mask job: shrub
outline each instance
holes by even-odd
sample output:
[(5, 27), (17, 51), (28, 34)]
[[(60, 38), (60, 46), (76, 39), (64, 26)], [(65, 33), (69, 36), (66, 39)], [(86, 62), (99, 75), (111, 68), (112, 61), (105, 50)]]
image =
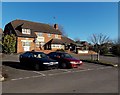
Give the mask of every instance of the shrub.
[(108, 54), (109, 50), (108, 48), (104, 46), (104, 47), (101, 48), (100, 53), (102, 55)]
[(120, 44), (117, 44), (113, 46), (111, 52), (112, 50), (112, 53), (118, 56), (120, 56)]
[(16, 42), (16, 38), (14, 34), (9, 34), (11, 35), (7, 35), (3, 36), (2, 46), (3, 48), (3, 52), (6, 53), (10, 53), (8, 54), (14, 53), (16, 49), (15, 50)]

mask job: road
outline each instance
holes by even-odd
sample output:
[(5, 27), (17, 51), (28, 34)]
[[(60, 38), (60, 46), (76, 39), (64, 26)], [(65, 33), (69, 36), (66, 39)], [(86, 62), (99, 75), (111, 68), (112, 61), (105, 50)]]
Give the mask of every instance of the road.
[[(114, 67), (101, 65), (90, 63), (84, 63), (80, 68), (70, 69), (56, 69), (44, 71), (35, 71), (31, 69), (27, 68), (25, 68), (19, 64), (19, 61), (11, 60), (7, 63), (8, 59), (5, 63), (5, 61), (2, 63), (6, 64), (4, 67), (9, 76), (9, 77), (6, 82), (5, 80), (2, 84), (2, 87), (3, 93), (117, 93), (118, 91), (118, 69)], [(9, 66), (8, 64), (9, 62)]]

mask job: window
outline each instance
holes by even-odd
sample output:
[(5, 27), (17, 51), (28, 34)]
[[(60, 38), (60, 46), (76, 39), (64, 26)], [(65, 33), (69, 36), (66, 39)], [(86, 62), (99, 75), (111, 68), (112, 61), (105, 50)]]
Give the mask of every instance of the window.
[(37, 36), (43, 36), (43, 33), (38, 33)]
[(22, 46), (30, 46), (30, 42), (22, 42)]
[(51, 34), (48, 34), (48, 37), (51, 37)]
[(39, 42), (36, 42), (36, 47), (39, 47)]
[(52, 44), (51, 47), (54, 48), (62, 48), (62, 45), (58, 44)]
[(58, 38), (58, 36), (59, 35), (55, 34), (55, 38)]
[(31, 30), (29, 29), (22, 29), (22, 33), (25, 34), (31, 34)]
[(39, 58), (47, 58), (47, 55), (43, 53), (36, 53), (35, 52), (34, 57)]
[(29, 57), (33, 57), (33, 53), (29, 53), (28, 57), (31, 58)]
[(58, 38), (58, 36), (59, 35), (55, 34), (55, 38)]
[(42, 42), (36, 41), (36, 47), (40, 47), (41, 45), (41, 47), (46, 43)]

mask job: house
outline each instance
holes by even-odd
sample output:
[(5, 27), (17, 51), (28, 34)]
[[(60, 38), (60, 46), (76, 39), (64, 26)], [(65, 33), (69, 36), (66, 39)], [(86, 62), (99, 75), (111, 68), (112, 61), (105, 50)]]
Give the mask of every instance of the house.
[(65, 48), (65, 50), (69, 50), (72, 51), (76, 50), (76, 45), (75, 41), (68, 37), (64, 36), (61, 37), (63, 44), (64, 42)]
[(86, 54), (89, 53), (90, 46), (88, 42), (86, 41), (76, 41), (76, 53)]
[(62, 41), (61, 38), (62, 33), (61, 32), (58, 27), (58, 24), (54, 24), (54, 26), (51, 26), (47, 24), (40, 23), (24, 20), (20, 20), (16, 19), (18, 20), (14, 20), (10, 22), (5, 26), (4, 31), (4, 35), (9, 34), (15, 34), (16, 38), (16, 52), (18, 53), (28, 51), (35, 50), (39, 51), (40, 50), (51, 50), (64, 49), (64, 46)]
[(0, 54), (2, 51), (2, 47), (1, 42), (2, 44), (2, 37), (3, 31), (0, 27)]
[(0, 27), (0, 40), (1, 42), (2, 38), (3, 31)]

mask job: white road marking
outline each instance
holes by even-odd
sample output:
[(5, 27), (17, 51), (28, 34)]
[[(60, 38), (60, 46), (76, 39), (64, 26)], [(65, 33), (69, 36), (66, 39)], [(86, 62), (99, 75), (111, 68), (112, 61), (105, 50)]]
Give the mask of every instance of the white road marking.
[(35, 78), (42, 77), (42, 75), (40, 75), (36, 76), (26, 77), (21, 78), (11, 79), (11, 81), (20, 80), (26, 79)]
[[(74, 71), (64, 70), (67, 72), (56, 73), (52, 74), (48, 74), (48, 76), (58, 75), (63, 74), (69, 73), (80, 72), (91, 71), (96, 70), (105, 69), (114, 68), (112, 67), (99, 67), (101, 68), (91, 69), (87, 69)], [(36, 76), (24, 77), (23, 78), (21, 77), (22, 78), (11, 79), (11, 81), (22, 80), (24, 79), (37, 78), (41, 77), (46, 76), (46, 75), (40, 72), (34, 71), (32, 71), (40, 75)]]
[(35, 73), (39, 74), (43, 76), (47, 76), (45, 74), (37, 71), (32, 71)]
[(111, 68), (113, 67), (99, 67), (101, 68), (94, 69), (90, 69), (80, 70), (67, 72), (58, 73), (52, 74), (47, 74), (50, 76), (63, 74), (69, 73), (80, 72), (90, 71), (103, 69)]
[(70, 70), (64, 69), (59, 69), (59, 70), (67, 72), (72, 72)]

